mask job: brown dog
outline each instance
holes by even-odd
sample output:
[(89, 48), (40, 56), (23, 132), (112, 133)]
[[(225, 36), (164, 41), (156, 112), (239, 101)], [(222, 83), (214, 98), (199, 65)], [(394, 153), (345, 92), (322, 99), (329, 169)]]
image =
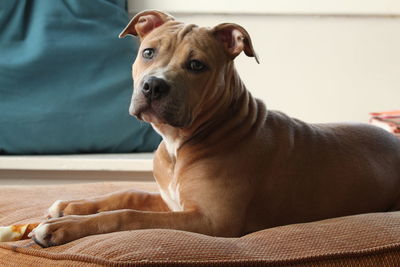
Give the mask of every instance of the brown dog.
[(176, 229), (217, 236), (232, 237), (271, 227), (360, 213), (396, 210), (400, 208), (400, 143), (395, 137), (384, 131), (368, 125), (336, 124), (309, 124), (290, 118), (282, 113), (269, 111), (261, 101), (253, 98), (247, 90), (235, 70), (233, 59), (243, 51), (250, 57), (256, 57), (249, 35), (243, 28), (235, 24), (220, 24), (211, 29), (176, 22), (171, 16), (157, 11), (145, 11), (134, 17), (120, 36), (130, 34), (140, 37), (141, 43), (138, 56), (133, 66), (135, 88), (130, 109), (130, 114), (150, 123), (164, 137), (154, 157), (154, 175), (160, 190), (160, 194), (141, 192), (130, 190), (88, 200), (56, 201), (49, 210), (50, 219), (39, 226), (33, 236), (35, 241), (44, 247), (61, 244), (89, 235), (128, 230), (151, 228)]

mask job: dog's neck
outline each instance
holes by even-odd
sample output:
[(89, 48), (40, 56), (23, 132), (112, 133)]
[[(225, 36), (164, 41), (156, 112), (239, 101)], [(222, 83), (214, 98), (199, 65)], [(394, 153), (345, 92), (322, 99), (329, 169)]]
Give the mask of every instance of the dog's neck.
[[(208, 102), (198, 114), (190, 127), (186, 128), (176, 128), (166, 124), (156, 124), (152, 123), (153, 127), (162, 137), (169, 155), (175, 161), (177, 157), (179, 149), (186, 145), (203, 143), (209, 145), (213, 145), (213, 143), (220, 143), (228, 136), (236, 135), (238, 138), (251, 128), (250, 126), (255, 123), (257, 115), (257, 102), (251, 95), (240, 78), (234, 66), (233, 61), (231, 64), (227, 64), (225, 74), (223, 88), (220, 88), (221, 95)], [(214, 134), (216, 128), (219, 129), (218, 133)]]
[(172, 127), (172, 126), (165, 124), (159, 124), (151, 123), (152, 127), (160, 134), (164, 142), (169, 155), (172, 159), (176, 159), (177, 153), (178, 150), (182, 143), (183, 139), (181, 133), (181, 129)]

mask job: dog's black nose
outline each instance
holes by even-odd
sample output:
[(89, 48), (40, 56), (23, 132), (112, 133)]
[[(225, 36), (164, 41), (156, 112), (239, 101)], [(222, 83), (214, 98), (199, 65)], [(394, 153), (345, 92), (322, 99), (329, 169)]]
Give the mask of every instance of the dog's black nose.
[(159, 78), (152, 76), (145, 80), (142, 87), (142, 92), (146, 98), (147, 98), (151, 100), (158, 99), (166, 95), (169, 91), (170, 86), (168, 84), (164, 79)]

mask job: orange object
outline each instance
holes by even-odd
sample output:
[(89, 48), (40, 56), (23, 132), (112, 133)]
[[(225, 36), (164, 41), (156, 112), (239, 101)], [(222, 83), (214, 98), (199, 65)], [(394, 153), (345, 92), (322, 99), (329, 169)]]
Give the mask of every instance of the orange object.
[(28, 224), (19, 224), (1, 227), (0, 228), (0, 242), (15, 241), (26, 239), (29, 239), (28, 234), (40, 224), (38, 223), (30, 223)]
[(400, 117), (400, 110), (392, 110), (394, 111), (378, 112), (374, 112), (370, 113), (371, 116), (376, 117)]
[(370, 113), (371, 116), (370, 123), (371, 124), (384, 129), (392, 133), (398, 137), (400, 137), (400, 110), (393, 110), (395, 111), (377, 112)]

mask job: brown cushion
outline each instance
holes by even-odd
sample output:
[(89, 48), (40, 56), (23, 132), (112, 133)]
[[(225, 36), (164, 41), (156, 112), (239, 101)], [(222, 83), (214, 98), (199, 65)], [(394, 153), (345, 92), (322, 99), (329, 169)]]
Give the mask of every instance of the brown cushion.
[[(347, 266), (351, 264), (374, 266), (398, 266), (400, 262), (400, 212), (368, 214), (338, 218), (316, 222), (278, 227), (257, 232), (238, 238), (218, 238), (183, 231), (152, 229), (120, 232), (86, 237), (61, 246), (43, 249), (30, 240), (0, 243), (0, 266), (84, 266), (109, 265), (167, 265), (171, 263), (175, 265), (189, 265), (194, 264), (207, 266), (214, 265), (255, 265), (328, 266)], [(36, 186), (4, 186), (0, 188), (0, 225), (5, 225), (42, 220), (45, 210), (57, 199), (71, 199), (88, 197), (132, 187), (140, 189), (156, 190), (155, 183), (105, 183), (78, 185)]]

